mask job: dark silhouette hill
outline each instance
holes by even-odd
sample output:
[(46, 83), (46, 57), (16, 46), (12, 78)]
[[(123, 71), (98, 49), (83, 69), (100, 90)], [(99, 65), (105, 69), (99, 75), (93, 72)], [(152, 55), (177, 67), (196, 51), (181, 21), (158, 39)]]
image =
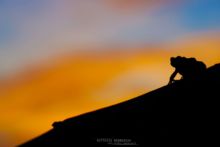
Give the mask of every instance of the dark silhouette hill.
[(55, 127), (44, 134), (21, 145), (21, 147), (32, 146), (36, 146), (40, 147), (46, 146), (50, 147), (55, 146), (87, 146), (85, 147), (93, 146), (128, 145), (154, 146), (161, 145), (173, 145), (177, 146), (182, 145), (202, 145), (207, 144), (209, 145), (217, 143), (219, 144), (219, 127), (220, 123), (219, 119), (220, 77), (220, 63), (208, 68), (205, 75), (189, 81), (182, 80), (169, 85), (165, 86), (153, 91), (122, 103), (105, 108), (68, 119), (61, 122), (56, 122), (52, 125)]

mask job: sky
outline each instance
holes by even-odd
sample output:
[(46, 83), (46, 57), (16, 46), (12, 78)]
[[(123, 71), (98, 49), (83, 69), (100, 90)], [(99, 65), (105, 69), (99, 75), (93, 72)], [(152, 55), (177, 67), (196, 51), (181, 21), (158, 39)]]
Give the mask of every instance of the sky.
[(67, 118), (124, 101), (167, 84), (169, 77), (173, 70), (169, 63), (169, 57), (178, 55), (196, 58), (203, 61), (209, 66), (220, 62), (220, 0), (214, 0), (97, 0), (0, 0), (0, 146), (14, 146), (38, 135), (50, 129), (53, 122), (63, 120)]

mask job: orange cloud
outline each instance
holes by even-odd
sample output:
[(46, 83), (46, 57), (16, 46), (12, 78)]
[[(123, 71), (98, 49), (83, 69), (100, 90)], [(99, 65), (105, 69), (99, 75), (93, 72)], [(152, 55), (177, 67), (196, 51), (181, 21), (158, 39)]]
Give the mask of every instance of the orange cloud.
[(171, 3), (171, 2), (174, 3), (175, 1), (175, 3), (178, 1), (170, 0), (156, 0), (158, 1), (152, 0), (106, 0), (106, 3), (111, 7), (116, 9), (117, 10), (128, 10), (130, 11), (135, 10), (144, 6), (146, 9), (146, 7), (150, 8), (154, 8), (155, 6), (159, 6)]

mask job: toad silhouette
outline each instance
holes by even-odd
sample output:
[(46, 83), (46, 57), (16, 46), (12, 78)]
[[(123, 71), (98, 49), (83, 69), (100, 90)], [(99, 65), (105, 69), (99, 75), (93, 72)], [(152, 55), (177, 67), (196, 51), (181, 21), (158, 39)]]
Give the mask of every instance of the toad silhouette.
[(171, 65), (175, 68), (175, 70), (170, 77), (169, 83), (167, 84), (171, 84), (179, 80), (175, 80), (175, 78), (178, 73), (182, 76), (181, 79), (182, 80), (192, 80), (197, 78), (201, 76), (205, 73), (206, 69), (206, 65), (203, 62), (199, 61), (198, 61), (194, 58), (189, 58), (178, 56), (176, 57), (171, 57), (170, 60)]

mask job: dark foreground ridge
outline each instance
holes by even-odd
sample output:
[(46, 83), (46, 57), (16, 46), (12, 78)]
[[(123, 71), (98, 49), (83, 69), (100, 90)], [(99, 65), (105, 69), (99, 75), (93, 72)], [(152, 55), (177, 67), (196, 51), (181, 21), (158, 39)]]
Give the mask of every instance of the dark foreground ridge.
[(173, 145), (177, 146), (185, 144), (186, 145), (199, 145), (219, 143), (219, 127), (220, 123), (219, 119), (220, 77), (220, 64), (216, 64), (208, 69), (205, 75), (196, 79), (189, 81), (182, 80), (173, 84), (168, 85), (156, 90), (140, 96), (131, 100), (109, 107), (75, 117), (67, 119), (61, 122), (57, 122), (53, 124), (54, 128), (42, 135), (19, 146), (21, 147), (32, 146), (42, 147), (47, 146), (47, 147), (58, 146), (62, 147), (67, 146), (88, 146), (100, 146), (123, 145), (140, 145), (144, 146), (151, 145)]

